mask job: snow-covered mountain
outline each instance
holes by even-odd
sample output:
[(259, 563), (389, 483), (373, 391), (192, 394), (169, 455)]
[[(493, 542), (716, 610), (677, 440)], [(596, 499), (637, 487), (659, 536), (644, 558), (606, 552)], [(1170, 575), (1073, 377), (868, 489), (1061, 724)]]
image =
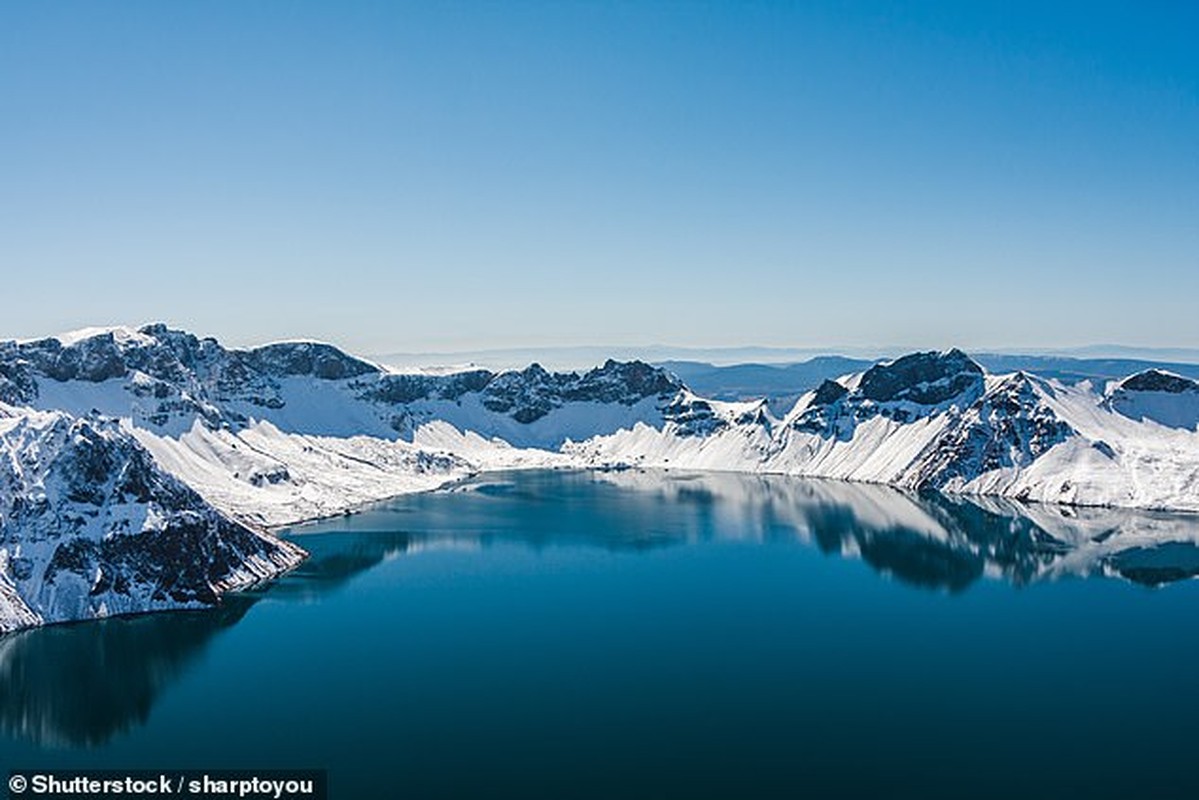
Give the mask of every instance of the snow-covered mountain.
[(879, 483), (920, 490), (930, 489), (1055, 503), (1199, 511), (1199, 432), (1187, 414), (1194, 414), (1197, 397), (1184, 379), (1155, 372), (1138, 374), (1111, 386), (1095, 387), (1086, 381), (1069, 387), (1024, 373), (988, 375), (963, 352), (953, 350), (943, 353), (916, 353), (825, 384), (804, 395), (782, 420), (752, 405), (706, 402), (715, 421), (702, 435), (669, 419), (660, 429), (642, 425), (566, 448), (585, 463), (740, 470), (813, 476)]
[(304, 556), (302, 549), (229, 518), (155, 463), (148, 451), (114, 421), (98, 417), (76, 418), (60, 412), (39, 412), (0, 405), (0, 633), (42, 623), (152, 610), (213, 605), (222, 593), (250, 586), (298, 564)]
[[(286, 569), (300, 557), (298, 550), (256, 530), (336, 514), (392, 495), (429, 489), (482, 470), (555, 466), (638, 466), (807, 475), (895, 485), (904, 488), (1072, 504), (1199, 510), (1199, 383), (1155, 369), (1101, 386), (1085, 381), (1070, 386), (1021, 372), (991, 376), (962, 351), (916, 353), (820, 384), (779, 417), (763, 401), (729, 402), (699, 397), (670, 372), (639, 362), (608, 362), (585, 372), (551, 373), (535, 364), (521, 371), (396, 372), (315, 342), (285, 342), (242, 351), (161, 325), (91, 330), (54, 338), (0, 343), (0, 453), (11, 466), (0, 496), (0, 601), (7, 627), (210, 601), (220, 592)], [(165, 588), (150, 564), (167, 561), (192, 570)], [(132, 492), (123, 478), (128, 470), (152, 478), (153, 492)], [(93, 440), (108, 453), (102, 471), (81, 454)], [(137, 541), (146, 555), (138, 561), (120, 550)]]
[(1152, 421), (1164, 426), (1190, 431), (1194, 431), (1199, 425), (1199, 382), (1158, 369), (1150, 369), (1123, 380), (1109, 393), (1109, 407), (1128, 418), (1141, 421)]
[(139, 330), (116, 328), (41, 340), (0, 344), (0, 400), (37, 410), (60, 410), (79, 417), (94, 413), (122, 420), (160, 464), (217, 506), (245, 520), (274, 526), (335, 514), (372, 500), (433, 487), (483, 468), (568, 465), (557, 449), (569, 440), (580, 441), (639, 423), (662, 424), (663, 410), (682, 386), (671, 374), (639, 362), (609, 362), (584, 373), (550, 373), (535, 364), (523, 370), (500, 373), (478, 370), (444, 374), (398, 373), (352, 357), (328, 345), (308, 342), (279, 343), (250, 350), (230, 350), (211, 340), (152, 324)]

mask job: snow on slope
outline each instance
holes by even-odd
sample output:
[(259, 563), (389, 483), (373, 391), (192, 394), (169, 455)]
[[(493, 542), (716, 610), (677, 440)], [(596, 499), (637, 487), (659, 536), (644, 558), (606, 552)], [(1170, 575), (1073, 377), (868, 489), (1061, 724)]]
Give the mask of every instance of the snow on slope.
[(98, 413), (121, 420), (160, 463), (222, 509), (245, 520), (276, 526), (343, 512), (361, 504), (402, 493), (430, 489), (481, 469), (565, 465), (568, 460), (554, 450), (567, 441), (584, 439), (643, 421), (661, 421), (661, 408), (678, 389), (678, 381), (646, 364), (609, 362), (585, 373), (548, 373), (536, 364), (520, 372), (395, 373), (316, 342), (284, 342), (244, 351), (224, 349), (218, 342), (153, 324), (139, 330), (97, 329), (55, 339), (0, 343), (0, 398), (32, 408), (65, 410), (77, 416)]
[(226, 429), (208, 429), (197, 421), (191, 430), (178, 437), (167, 437), (136, 429), (134, 435), (165, 469), (184, 480), (210, 502), (242, 519), (274, 527), (330, 516), (379, 499), (406, 493), (429, 490), (472, 473), (475, 467), (457, 456), (422, 449), (406, 442), (359, 436), (342, 438), (284, 433), (269, 422), (256, 422), (235, 433)]
[[(668, 420), (660, 430), (643, 425), (566, 448), (583, 464), (718, 469), (813, 476), (971, 494), (991, 494), (1043, 502), (1199, 511), (1199, 433), (1117, 413), (1119, 405), (1086, 383), (1068, 387), (1028, 375), (988, 376), (961, 352), (914, 354), (823, 386), (803, 396), (787, 417), (720, 426), (699, 436)], [(708, 403), (726, 418), (734, 411), (726, 406)]]
[(194, 491), (161, 469), (143, 447), (114, 421), (98, 417), (76, 418), (61, 412), (37, 412), (0, 404), (0, 633), (41, 623), (93, 618), (117, 614), (212, 605), (224, 594), (275, 576), (303, 560), (302, 549), (231, 520), (203, 501)]
[(1155, 422), (1165, 427), (1178, 428), (1192, 432), (1199, 428), (1199, 382), (1160, 369), (1149, 369), (1125, 379), (1108, 391), (1109, 407), (1122, 415), (1134, 420)]

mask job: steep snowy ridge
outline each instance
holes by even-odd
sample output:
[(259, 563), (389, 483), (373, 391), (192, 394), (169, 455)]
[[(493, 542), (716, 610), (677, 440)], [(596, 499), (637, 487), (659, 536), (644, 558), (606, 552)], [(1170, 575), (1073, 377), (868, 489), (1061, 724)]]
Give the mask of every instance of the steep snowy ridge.
[(957, 416), (986, 390), (983, 370), (958, 349), (942, 353), (918, 353), (873, 366), (861, 374), (836, 383), (827, 383), (801, 399), (776, 436), (777, 453), (768, 458), (768, 470), (862, 481), (909, 485), (912, 466)]
[(221, 592), (276, 574), (302, 558), (300, 550), (256, 530), (336, 514), (397, 494), (431, 489), (483, 470), (534, 467), (640, 466), (802, 475), (1028, 501), (1199, 511), (1199, 383), (1151, 369), (1104, 387), (1062, 384), (1024, 373), (989, 375), (962, 351), (915, 353), (818, 386), (780, 418), (763, 401), (731, 402), (699, 397), (667, 371), (639, 362), (610, 361), (585, 372), (552, 373), (535, 364), (518, 371), (471, 370), (402, 375), (317, 342), (283, 342), (243, 351), (158, 324), (137, 329), (92, 329), (56, 338), (0, 343), (0, 523), (0, 631), (50, 621), (216, 602)]
[(1077, 433), (1044, 402), (1044, 393), (1053, 391), (1045, 384), (1021, 372), (998, 380), (960, 414), (954, 414), (948, 426), (916, 459), (902, 483), (915, 488), (934, 488), (944, 491), (961, 491), (970, 486), (978, 490), (977, 481), (983, 476), (991, 476), (990, 491), (977, 493), (1004, 494), (1002, 479), (1014, 476), (1052, 448)]
[(266, 580), (301, 562), (302, 549), (229, 519), (156, 463), (151, 455), (112, 419), (75, 418), (61, 412), (35, 412), (0, 405), (0, 619), (0, 633), (42, 622), (95, 618), (113, 614), (213, 605), (223, 593)]

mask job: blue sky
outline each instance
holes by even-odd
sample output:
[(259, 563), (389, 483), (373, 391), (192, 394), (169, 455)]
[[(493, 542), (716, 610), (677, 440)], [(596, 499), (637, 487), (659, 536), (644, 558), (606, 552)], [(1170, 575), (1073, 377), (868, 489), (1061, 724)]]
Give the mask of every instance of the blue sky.
[(298, 336), (333, 340), (360, 352), (592, 344), (944, 347), (1058, 347), (1098, 342), (1199, 347), (1199, 6), (1192, 2), (706, 3), (0, 2), (0, 337), (37, 335), (86, 325), (163, 320), (240, 344)]

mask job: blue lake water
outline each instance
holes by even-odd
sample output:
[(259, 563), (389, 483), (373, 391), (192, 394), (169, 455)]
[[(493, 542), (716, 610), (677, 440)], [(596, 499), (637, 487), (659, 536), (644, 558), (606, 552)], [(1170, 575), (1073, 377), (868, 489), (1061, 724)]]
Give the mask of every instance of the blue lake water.
[[(445, 491), (399, 499), (357, 515), (291, 531), (313, 559), (269, 588), (235, 597), (218, 609), (51, 627), (0, 638), (0, 767), (328, 768), (332, 797), (1194, 797), (1199, 783), (1194, 753), (1199, 736), (1199, 587), (1194, 547), (1183, 545), (1078, 565), (1077, 552), (1054, 537), (1054, 526), (1003, 505), (910, 496), (878, 487), (752, 476), (542, 471), (487, 476)], [(1082, 515), (1099, 540), (1129, 526), (1164, 524), (1161, 516), (1095, 511)], [(1199, 520), (1165, 520), (1184, 533)]]

